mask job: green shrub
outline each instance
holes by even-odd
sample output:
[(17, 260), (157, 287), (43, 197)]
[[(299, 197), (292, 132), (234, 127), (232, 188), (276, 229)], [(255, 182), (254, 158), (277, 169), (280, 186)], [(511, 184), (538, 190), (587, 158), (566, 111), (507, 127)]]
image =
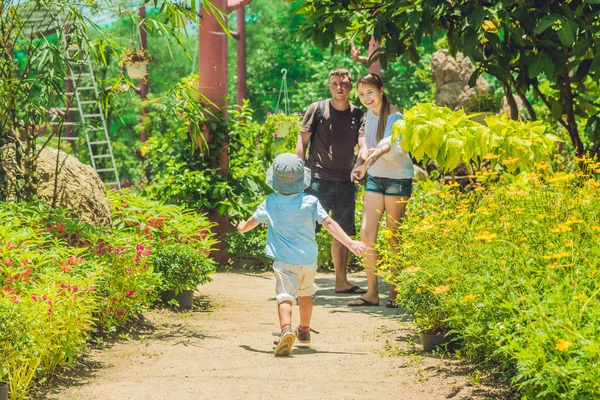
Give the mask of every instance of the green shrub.
[(465, 102), (463, 106), (466, 112), (470, 113), (481, 112), (489, 112), (498, 113), (502, 106), (502, 97), (496, 95), (492, 93), (477, 92), (475, 96), (471, 97), (468, 101)]
[(161, 279), (161, 288), (166, 291), (172, 290), (177, 295), (182, 292), (188, 290), (195, 290), (197, 286), (210, 281), (209, 275), (215, 272), (215, 262), (205, 253), (192, 249), (185, 245), (181, 244), (173, 244), (159, 248), (155, 250), (151, 261), (155, 270), (159, 275)]
[(400, 305), (405, 305), (421, 329), (436, 325), (459, 334), (463, 339), (463, 355), (476, 362), (487, 362), (508, 376), (527, 398), (548, 398), (571, 399), (600, 397), (600, 355), (600, 303), (596, 300), (600, 290), (600, 205), (600, 183), (594, 176), (600, 169), (600, 164), (589, 160), (578, 160), (587, 167), (578, 173), (550, 172), (548, 163), (539, 164), (536, 172), (514, 176), (487, 172), (479, 173), (471, 191), (460, 191), (455, 184), (426, 184), (411, 198), (402, 230), (403, 245), (383, 253), (379, 272), (398, 287)]

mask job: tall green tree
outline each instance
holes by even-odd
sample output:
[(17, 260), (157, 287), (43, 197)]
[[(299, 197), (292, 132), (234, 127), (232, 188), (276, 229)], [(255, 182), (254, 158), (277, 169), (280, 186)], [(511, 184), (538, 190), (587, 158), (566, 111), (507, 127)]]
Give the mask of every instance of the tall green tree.
[[(301, 11), (307, 18), (302, 30), (320, 47), (324, 48), (339, 42), (338, 37), (348, 37), (366, 46), (372, 34), (383, 45), (377, 56), (384, 65), (401, 54), (416, 62), (419, 58), (417, 48), (424, 38), (442, 32), (446, 35), (452, 51), (460, 51), (471, 58), (476, 65), (476, 70), (471, 78), (473, 84), (478, 76), (485, 72), (497, 78), (502, 84), (513, 113), (516, 117), (516, 104), (513, 93), (521, 97), (528, 108), (531, 118), (535, 117), (525, 95), (529, 92), (546, 105), (556, 120), (565, 128), (578, 156), (589, 150), (597, 155), (600, 151), (600, 107), (593, 82), (600, 78), (600, 0), (505, 0), (495, 1), (457, 0), (343, 0), (339, 1), (319, 0), (307, 0)], [(584, 145), (579, 132), (577, 117), (587, 119), (588, 143)], [(541, 76), (551, 82), (551, 90), (546, 92), (540, 90)]]

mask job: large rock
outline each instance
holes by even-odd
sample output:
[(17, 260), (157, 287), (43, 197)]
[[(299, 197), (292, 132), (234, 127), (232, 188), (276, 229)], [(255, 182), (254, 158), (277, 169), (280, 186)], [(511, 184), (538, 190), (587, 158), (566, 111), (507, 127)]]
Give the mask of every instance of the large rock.
[[(112, 227), (111, 205), (105, 191), (105, 187), (98, 174), (91, 166), (82, 163), (76, 158), (56, 149), (50, 148), (44, 148), (38, 158), (37, 171), (39, 179), (39, 185), (37, 193), (38, 198), (51, 206), (54, 190), (55, 173), (58, 157), (58, 165), (57, 198), (56, 207), (61, 207), (72, 211), (73, 215), (91, 224), (106, 227)], [(9, 182), (14, 181), (14, 146), (6, 146), (0, 150), (2, 157), (2, 164)]]
[(478, 77), (475, 87), (471, 88), (468, 82), (475, 68), (470, 59), (461, 53), (457, 53), (456, 58), (451, 56), (448, 51), (444, 49), (436, 52), (432, 54), (432, 74), (436, 89), (435, 103), (439, 106), (446, 106), (453, 110), (459, 109), (463, 104), (477, 93), (482, 92), (487, 93), (489, 90), (489, 85), (482, 77)]

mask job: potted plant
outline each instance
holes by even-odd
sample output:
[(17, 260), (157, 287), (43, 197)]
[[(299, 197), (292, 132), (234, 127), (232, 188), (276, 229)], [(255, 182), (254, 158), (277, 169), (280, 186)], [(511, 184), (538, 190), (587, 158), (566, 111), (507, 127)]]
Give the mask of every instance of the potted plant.
[(456, 335), (449, 333), (449, 327), (446, 321), (449, 317), (449, 313), (443, 299), (447, 292), (451, 290), (451, 286), (433, 277), (419, 268), (417, 272), (408, 271), (402, 275), (402, 279), (398, 278), (397, 288), (402, 305), (411, 317), (420, 334), (424, 351), (430, 351), (439, 346), (444, 345), (450, 350), (456, 347)]
[(121, 65), (125, 65), (129, 77), (133, 79), (140, 79), (146, 76), (147, 72), (147, 64), (156, 62), (156, 58), (149, 54), (146, 49), (139, 49), (128, 47), (121, 56)]
[(0, 381), (0, 400), (8, 400), (8, 383), (3, 381)]
[(163, 291), (162, 300), (167, 303), (177, 305), (181, 308), (192, 308), (193, 292), (198, 286), (211, 280), (209, 275), (215, 271), (215, 262), (205, 253), (180, 243), (163, 246), (155, 250), (152, 257), (152, 262), (155, 272), (161, 277), (161, 282), (160, 286)]

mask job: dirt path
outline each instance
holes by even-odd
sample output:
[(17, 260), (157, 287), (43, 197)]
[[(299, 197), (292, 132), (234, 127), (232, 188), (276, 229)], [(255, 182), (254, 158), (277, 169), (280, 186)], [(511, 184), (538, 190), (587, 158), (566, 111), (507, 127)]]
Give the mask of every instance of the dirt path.
[[(156, 309), (147, 313), (146, 318), (151, 328), (102, 350), (93, 350), (75, 376), (67, 376), (56, 389), (40, 398), (61, 400), (78, 399), (122, 400), (127, 399), (282, 399), (483, 399), (503, 397), (499, 391), (474, 382), (468, 376), (469, 370), (457, 361), (438, 357), (422, 352), (413, 328), (399, 310), (382, 307), (350, 308), (344, 305), (352, 297), (333, 293), (333, 274), (319, 274), (316, 281), (320, 289), (316, 297), (312, 326), (322, 333), (313, 337), (313, 348), (295, 350), (290, 358), (275, 358), (272, 353), (274, 334), (278, 329), (272, 274), (219, 273), (214, 276), (214, 281), (200, 288), (196, 295), (200, 300), (193, 311), (176, 313), (165, 309)], [(365, 286), (365, 282), (357, 275), (350, 279)], [(294, 324), (299, 320), (295, 307)]]

